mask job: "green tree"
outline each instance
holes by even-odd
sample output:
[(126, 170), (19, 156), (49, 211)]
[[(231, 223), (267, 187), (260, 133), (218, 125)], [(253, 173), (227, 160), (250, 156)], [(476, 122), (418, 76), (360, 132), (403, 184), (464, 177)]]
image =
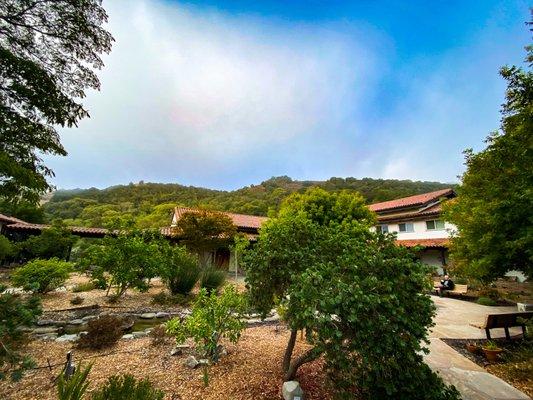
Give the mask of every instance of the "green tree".
[(55, 225), (47, 229), (43, 229), (40, 235), (32, 236), (24, 241), (17, 244), (18, 252), (19, 252), (18, 257), (25, 260), (37, 258), (45, 259), (54, 257), (64, 259), (64, 260), (69, 258), (70, 251), (75, 242), (78, 240), (76, 236), (72, 235), (70, 231), (61, 225)]
[(15, 251), (13, 244), (10, 242), (8, 238), (2, 235), (0, 235), (0, 265), (9, 257), (13, 255)]
[(107, 294), (114, 287), (116, 291), (116, 296), (120, 297), (130, 288), (135, 288), (141, 291), (149, 290), (149, 280), (159, 274), (165, 261), (162, 246), (166, 246), (164, 240), (157, 232), (130, 230), (121, 230), (104, 237), (100, 243), (92, 246), (81, 256), (80, 265), (89, 271), (93, 279), (99, 286), (107, 289)]
[(201, 289), (195, 302), (192, 308), (192, 313), (182, 322), (179, 318), (175, 318), (167, 322), (166, 326), (169, 333), (175, 335), (177, 343), (183, 343), (187, 338), (192, 337), (200, 351), (214, 362), (218, 361), (220, 348), (219, 343), (222, 338), (225, 338), (236, 344), (246, 323), (242, 320), (241, 316), (245, 309), (245, 300), (244, 296), (240, 295), (233, 286), (226, 286), (219, 296), (215, 292), (207, 293), (206, 289)]
[(0, 191), (5, 199), (15, 201), (22, 199), (36, 203), (40, 195), (50, 188), (45, 178), (53, 175), (52, 171), (43, 164), (40, 154), (66, 155), (55, 126), (75, 126), (81, 118), (88, 116), (79, 99), (84, 97), (86, 88), (99, 89), (99, 81), (94, 71), (104, 65), (99, 55), (110, 52), (113, 37), (101, 27), (108, 20), (100, 0), (24, 0), (16, 1), (8, 0), (0, 3)]
[(206, 267), (208, 263), (208, 258), (209, 253), (223, 247), (228, 247), (233, 241), (233, 239), (237, 232), (232, 220), (226, 215), (219, 212), (204, 210), (184, 213), (178, 221), (174, 231), (176, 238), (190, 250), (198, 255), (202, 266)]
[[(26, 356), (21, 353), (26, 342), (24, 332), (21, 328), (25, 326), (30, 326), (35, 323), (38, 316), (42, 312), (39, 298), (35, 296), (24, 298), (18, 295), (3, 293), (0, 298), (0, 380), (4, 379), (9, 376), (14, 380), (20, 379), (24, 371), (35, 364), (30, 357)], [(0, 287), (0, 293), (6, 288)]]
[[(523, 271), (528, 277), (533, 275), (533, 74), (530, 69), (524, 70), (514, 66), (501, 68), (500, 74), (507, 82), (506, 101), (502, 109), (502, 123), (499, 131), (492, 134), (486, 139), (487, 148), (475, 154), (471, 148), (465, 151), (466, 165), (467, 169), (462, 178), (462, 183), (458, 190), (458, 198), (448, 204), (445, 216), (458, 227), (459, 233), (451, 241), (451, 255), (456, 273), (486, 282), (490, 282), (512, 270)], [(529, 57), (533, 57), (533, 49), (529, 47)]]
[[(373, 233), (370, 229), (376, 219), (365, 205), (362, 196), (347, 192), (329, 193), (321, 189), (310, 189), (305, 193), (291, 196), (283, 203), (278, 217), (269, 220), (261, 230), (257, 244), (246, 254), (245, 261), (251, 302), (264, 314), (271, 310), (278, 298), (291, 332), (284, 357), (281, 361), (285, 381), (294, 379), (300, 366), (323, 355), (325, 360), (325, 368), (339, 398), (352, 399), (356, 394), (369, 399), (456, 399), (456, 389), (446, 387), (438, 377), (423, 362), (424, 343), (427, 339), (427, 330), (432, 324), (434, 306), (429, 296), (422, 294), (427, 287), (426, 275), (429, 268), (416, 261), (407, 249), (396, 246), (394, 236)], [(292, 357), (298, 330), (305, 330), (310, 349), (297, 357)]]

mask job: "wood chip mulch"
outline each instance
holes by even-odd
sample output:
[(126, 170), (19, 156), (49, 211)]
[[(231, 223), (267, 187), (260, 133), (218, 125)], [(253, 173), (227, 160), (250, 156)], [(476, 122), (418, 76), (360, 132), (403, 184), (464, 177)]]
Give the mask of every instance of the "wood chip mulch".
[[(73, 349), (74, 359), (83, 363), (94, 362), (89, 378), (90, 382), (89, 393), (104, 382), (108, 377), (115, 374), (129, 373), (139, 378), (147, 377), (159, 388), (166, 392), (166, 400), (252, 400), (281, 400), (281, 386), (283, 381), (280, 369), (283, 354), (289, 335), (287, 329), (270, 326), (248, 328), (237, 345), (227, 344), (228, 353), (219, 363), (209, 368), (209, 387), (204, 387), (202, 370), (186, 368), (182, 363), (188, 355), (170, 356), (172, 344), (155, 347), (150, 344), (150, 339), (121, 340), (115, 347), (98, 351)], [(0, 383), (0, 398), (8, 400), (52, 399), (56, 396), (53, 380), (61, 371), (61, 366), (57, 365), (50, 370), (46, 368), (29, 371), (19, 383), (5, 381)], [(328, 400), (332, 398), (327, 389), (322, 367), (322, 360), (317, 360), (300, 368), (298, 379), (307, 395), (307, 400)], [(66, 352), (73, 348), (71, 343), (32, 341), (27, 350), (39, 366), (54, 365), (64, 362)], [(295, 351), (295, 356), (306, 350), (307, 346), (304, 342), (298, 341)]]

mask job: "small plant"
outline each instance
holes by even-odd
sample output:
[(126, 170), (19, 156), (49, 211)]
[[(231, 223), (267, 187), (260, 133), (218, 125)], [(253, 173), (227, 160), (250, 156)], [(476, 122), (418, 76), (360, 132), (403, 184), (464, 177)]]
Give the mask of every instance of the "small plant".
[(200, 287), (206, 289), (208, 293), (213, 291), (217, 291), (225, 282), (226, 278), (226, 272), (217, 268), (213, 266), (210, 266), (202, 271), (200, 278)]
[(219, 297), (215, 292), (207, 293), (206, 289), (201, 289), (199, 294), (193, 306), (191, 315), (182, 322), (179, 318), (175, 318), (167, 322), (166, 326), (169, 333), (175, 335), (177, 343), (184, 343), (187, 338), (191, 337), (195, 342), (198, 349), (213, 362), (217, 362), (219, 358), (220, 347), (219, 342), (222, 338), (226, 338), (233, 343), (237, 342), (245, 325), (240, 316), (244, 312), (246, 306), (244, 296), (238, 294), (233, 286), (227, 286)]
[(151, 382), (151, 381), (146, 378), (141, 380), (136, 380), (132, 375), (126, 374), (125, 375), (115, 376), (111, 376), (105, 384), (92, 395), (91, 400), (162, 400), (164, 397), (164, 392), (155, 388)]
[(194, 287), (200, 276), (200, 269), (197, 258), (190, 254), (185, 247), (179, 246), (175, 246), (170, 250), (170, 254), (168, 262), (162, 269), (160, 273), (163, 281), (166, 285), (172, 294), (180, 294), (185, 295), (189, 294)]
[(20, 286), (25, 290), (37, 293), (46, 293), (55, 289), (64, 283), (68, 278), (73, 266), (71, 263), (59, 260), (56, 257), (48, 260), (42, 259), (36, 259), (27, 263), (23, 266), (15, 269), (11, 276), (12, 283), (16, 286)]
[(180, 294), (174, 294), (174, 295), (164, 292), (160, 292), (152, 296), (152, 303), (159, 305), (181, 305), (187, 302), (188, 297)]
[(79, 305), (83, 303), (84, 302), (84, 298), (80, 296), (74, 296), (70, 301), (71, 304), (74, 305)]
[(149, 336), (151, 340), (151, 345), (154, 346), (160, 346), (169, 343), (170, 338), (171, 338), (167, 333), (166, 327), (162, 324), (155, 327), (150, 331)]
[(80, 283), (73, 287), (72, 292), (76, 293), (83, 292), (87, 292), (95, 289), (96, 287), (95, 283), (93, 282), (86, 282), (84, 283)]
[(483, 305), (486, 306), (496, 306), (497, 304), (495, 301), (487, 297), (479, 297), (477, 300), (477, 304)]
[(474, 342), (468, 342), (466, 345), (467, 350), (471, 353), (474, 354), (478, 354), (480, 351), (480, 347)]
[(477, 295), (481, 298), (488, 298), (496, 302), (496, 301), (500, 299), (500, 294), (497, 289), (487, 287), (484, 288), (479, 290)]
[(59, 376), (57, 386), (58, 400), (79, 400), (83, 399), (89, 383), (87, 379), (93, 365), (91, 364), (84, 368), (80, 365), (75, 371), (73, 375), (66, 379), (63, 373)]
[(482, 349), (488, 361), (493, 362), (497, 361), (499, 357), (499, 355), (503, 350), (493, 341), (488, 341), (483, 345)]
[(88, 322), (87, 333), (78, 339), (78, 347), (83, 348), (98, 349), (114, 345), (122, 336), (123, 332), (123, 319), (110, 315), (105, 315)]
[(483, 345), (483, 349), (492, 350), (496, 350), (501, 348), (493, 341), (488, 341)]

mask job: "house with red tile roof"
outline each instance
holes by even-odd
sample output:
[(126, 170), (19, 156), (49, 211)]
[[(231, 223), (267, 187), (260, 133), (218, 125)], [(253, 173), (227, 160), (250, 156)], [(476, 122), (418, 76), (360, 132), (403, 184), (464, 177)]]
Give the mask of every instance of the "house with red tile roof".
[(377, 214), (378, 224), (375, 229), (384, 232), (393, 232), (397, 234), (397, 244), (409, 247), (420, 247), (418, 254), (422, 261), (437, 268), (439, 273), (443, 273), (448, 262), (448, 242), (451, 234), (458, 229), (452, 224), (442, 219), (442, 203), (456, 197), (454, 189), (444, 189), (436, 191), (368, 205)]

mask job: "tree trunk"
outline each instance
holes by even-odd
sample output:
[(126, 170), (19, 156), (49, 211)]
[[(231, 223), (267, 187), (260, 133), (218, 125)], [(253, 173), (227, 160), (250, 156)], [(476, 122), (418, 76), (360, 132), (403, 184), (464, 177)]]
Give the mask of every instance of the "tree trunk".
[(316, 348), (310, 348), (307, 352), (303, 354), (291, 363), (290, 363), (289, 367), (285, 372), (284, 381), (289, 381), (295, 379), (298, 368), (305, 363), (310, 362), (316, 359), (320, 356), (321, 352)]
[(283, 361), (282, 370), (284, 374), (288, 371), (292, 357), (292, 354), (295, 346), (297, 335), (297, 330), (293, 329), (292, 329), (288, 344), (287, 345)]

